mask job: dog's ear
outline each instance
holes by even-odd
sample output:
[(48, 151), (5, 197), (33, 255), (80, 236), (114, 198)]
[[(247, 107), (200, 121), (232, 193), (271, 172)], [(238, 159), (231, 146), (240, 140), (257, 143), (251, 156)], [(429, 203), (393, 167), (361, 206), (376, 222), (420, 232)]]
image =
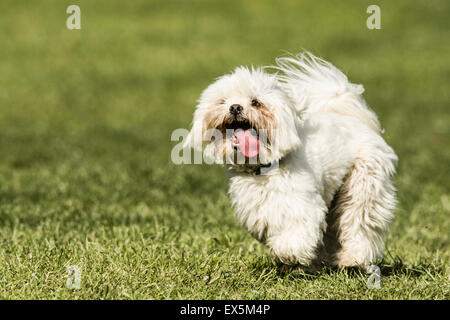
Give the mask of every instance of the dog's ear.
[(194, 113), (194, 119), (192, 123), (192, 127), (189, 133), (184, 142), (183, 147), (186, 148), (192, 148), (197, 151), (202, 151), (203, 147), (203, 131), (202, 133), (203, 126), (201, 118), (199, 114), (199, 110), (197, 109)]
[(275, 141), (277, 150), (280, 154), (280, 157), (282, 157), (288, 153), (295, 150), (300, 147), (301, 143), (298, 133), (297, 128), (299, 119), (296, 115), (278, 114), (283, 119), (277, 119), (278, 123), (278, 128), (276, 131)]
[(281, 159), (287, 154), (297, 149), (301, 146), (301, 141), (298, 132), (302, 121), (298, 115), (296, 115), (289, 102), (283, 99), (273, 99), (274, 103), (272, 104), (274, 112), (274, 119), (273, 132), (272, 132), (270, 153), (267, 158), (271, 163)]
[(193, 148), (194, 150), (203, 154), (203, 159), (206, 163), (211, 164), (214, 162), (221, 164), (222, 162), (222, 153), (218, 150), (223, 150), (223, 138), (222, 134), (219, 130), (215, 129), (208, 130), (204, 131), (203, 118), (204, 117), (202, 108), (198, 108), (194, 113), (194, 118), (191, 129), (183, 143), (183, 148)]

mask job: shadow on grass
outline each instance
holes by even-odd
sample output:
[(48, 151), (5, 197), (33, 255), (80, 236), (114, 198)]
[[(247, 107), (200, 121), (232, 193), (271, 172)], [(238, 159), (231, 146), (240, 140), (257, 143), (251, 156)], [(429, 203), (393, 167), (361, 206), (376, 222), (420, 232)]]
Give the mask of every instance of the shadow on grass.
[[(350, 278), (354, 278), (367, 277), (368, 273), (362, 269), (354, 267), (340, 269), (336, 267), (324, 266), (315, 271), (308, 271), (296, 266), (277, 265), (276, 263), (267, 259), (252, 263), (253, 269), (255, 273), (260, 273), (269, 268), (275, 268), (277, 276), (282, 277), (287, 277), (292, 280), (299, 279), (308, 280), (312, 280), (325, 275), (344, 275)], [(403, 276), (417, 278), (427, 275), (441, 275), (445, 272), (441, 266), (429, 263), (421, 262), (409, 265), (404, 263), (401, 257), (395, 256), (389, 261), (381, 260), (373, 265), (380, 267), (381, 276), (385, 277), (394, 276)]]

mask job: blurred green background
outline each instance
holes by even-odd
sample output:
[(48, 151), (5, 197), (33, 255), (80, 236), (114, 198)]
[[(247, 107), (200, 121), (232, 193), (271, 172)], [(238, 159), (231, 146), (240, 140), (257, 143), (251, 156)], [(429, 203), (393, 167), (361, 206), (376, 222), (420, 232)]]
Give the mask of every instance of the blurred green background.
[[(188, 298), (293, 299), (329, 298), (340, 299), (449, 299), (450, 122), (449, 103), (450, 58), (449, 1), (420, 1), (183, 1), (44, 1), (2, 0), (0, 8), (0, 297), (8, 299), (88, 299), (168, 299)], [(369, 290), (366, 285), (367, 275), (361, 272), (326, 270), (315, 276), (280, 272), (265, 249), (236, 223), (227, 198), (227, 184), (223, 170), (220, 166), (194, 165), (175, 166), (170, 159), (170, 133), (177, 128), (189, 128), (196, 100), (203, 89), (217, 77), (240, 65), (268, 65), (285, 52), (295, 53), (305, 49), (330, 61), (346, 73), (351, 81), (366, 86), (365, 98), (378, 115), (386, 132), (384, 136), (400, 157), (397, 179), (399, 202), (396, 218), (387, 241), (387, 256), (379, 263), (383, 274), (380, 290)], [(82, 272), (81, 290), (66, 289), (66, 267), (78, 265)], [(81, 30), (68, 30), (66, 7), (75, 3), (81, 7)], [(366, 7), (375, 3), (381, 7), (381, 30), (368, 30)]]

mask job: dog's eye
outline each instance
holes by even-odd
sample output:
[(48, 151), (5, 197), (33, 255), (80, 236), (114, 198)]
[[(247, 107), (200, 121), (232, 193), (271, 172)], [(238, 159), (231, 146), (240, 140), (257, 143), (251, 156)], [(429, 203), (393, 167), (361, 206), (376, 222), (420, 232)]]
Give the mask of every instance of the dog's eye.
[(225, 104), (225, 99), (220, 99), (219, 102), (220, 106), (222, 104)]
[(255, 107), (260, 107), (261, 105), (261, 104), (257, 99), (253, 99), (251, 102), (251, 105)]

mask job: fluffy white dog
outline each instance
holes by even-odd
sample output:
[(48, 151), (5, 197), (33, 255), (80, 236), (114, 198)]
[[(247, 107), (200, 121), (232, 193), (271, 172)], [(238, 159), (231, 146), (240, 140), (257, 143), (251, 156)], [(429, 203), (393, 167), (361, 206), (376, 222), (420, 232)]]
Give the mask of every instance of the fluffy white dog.
[(277, 260), (285, 265), (298, 265), (310, 271), (323, 263), (341, 267), (367, 267), (376, 259), (382, 257), (384, 239), (393, 216), (396, 200), (392, 177), (395, 172), (397, 157), (392, 148), (382, 138), (380, 125), (376, 116), (367, 106), (361, 95), (364, 90), (362, 86), (350, 83), (345, 75), (329, 63), (306, 52), (293, 57), (277, 58), (276, 74), (267, 73), (264, 69), (239, 67), (231, 74), (220, 77), (203, 92), (195, 112), (192, 127), (186, 144), (202, 151), (204, 155), (226, 165), (230, 183), (229, 193), (237, 219), (253, 236), (267, 245)]

